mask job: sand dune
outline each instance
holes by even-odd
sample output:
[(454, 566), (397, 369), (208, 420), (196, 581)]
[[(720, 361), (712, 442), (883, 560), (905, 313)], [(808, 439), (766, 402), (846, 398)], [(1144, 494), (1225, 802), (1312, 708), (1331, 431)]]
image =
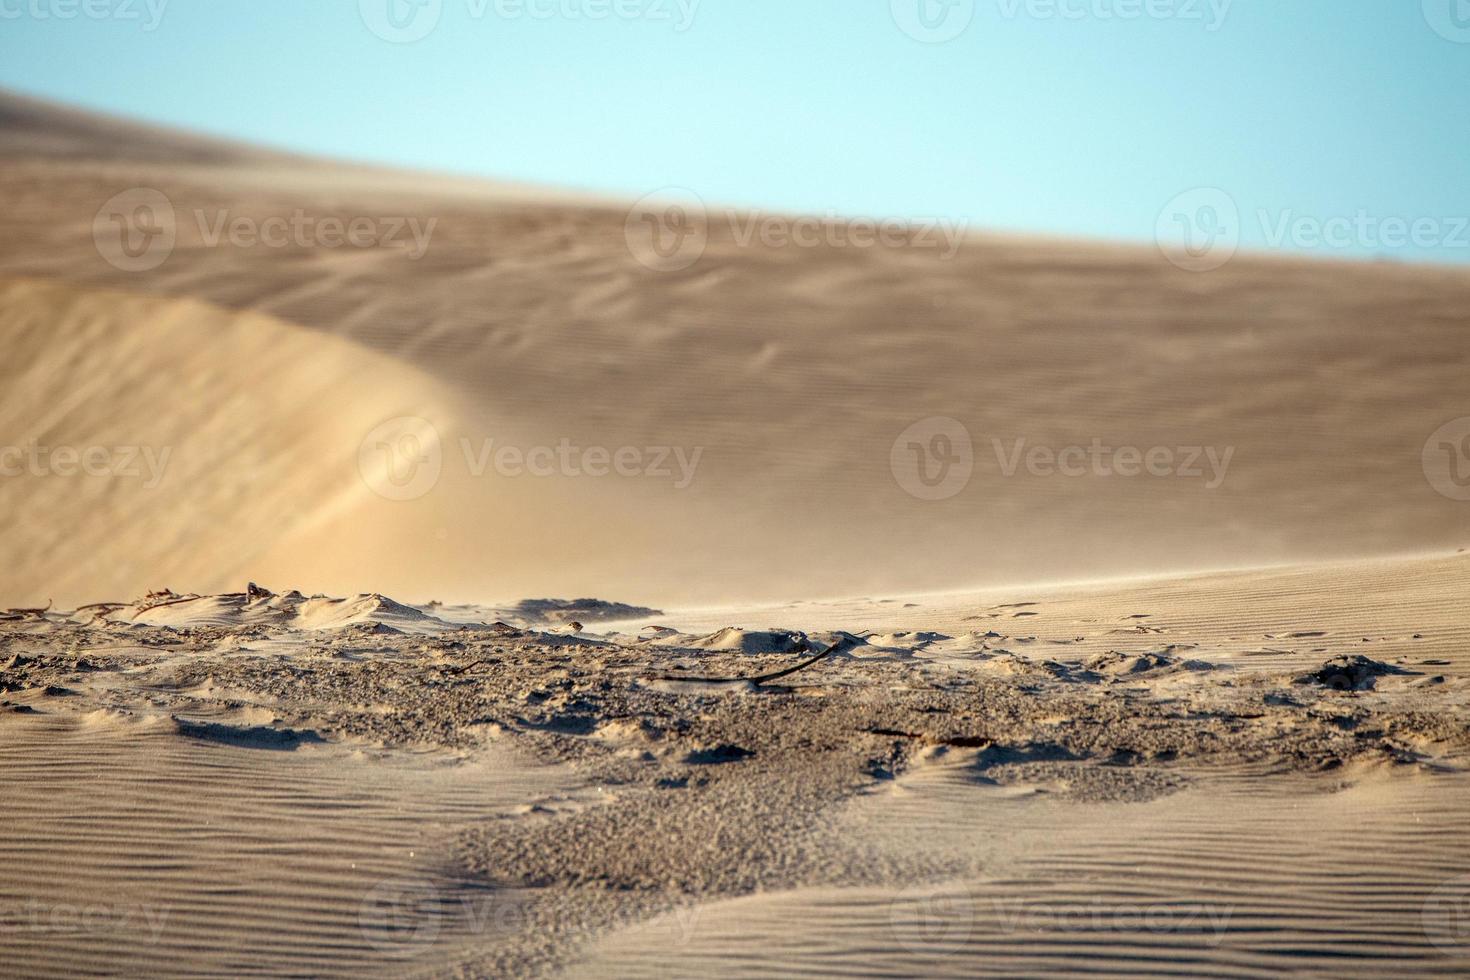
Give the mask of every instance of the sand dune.
[[(672, 633), (569, 636), (566, 626), (466, 625), (374, 595), (343, 601), (285, 593), (144, 599), (128, 607), (0, 616), (0, 740), (10, 831), (0, 835), (0, 911), (22, 972), (33, 976), (98, 971), (257, 974), (871, 975), (1168, 974), (1461, 975), (1470, 963), (1459, 911), (1470, 883), (1462, 823), (1470, 792), (1464, 714), (1470, 679), (1464, 596), (1470, 559), (1459, 557), (1270, 571), (973, 597), (973, 630), (866, 632), (859, 619), (891, 615), (879, 601), (851, 605), (853, 645), (771, 685), (708, 685), (695, 676), (754, 674), (805, 659), (786, 632), (738, 627), (706, 633), (677, 609), (665, 613)], [(1323, 681), (1322, 664), (1364, 655), (1375, 668), (1356, 690)]]
[(707, 202), (704, 253), (676, 270), (659, 265), (626, 203), (294, 157), (0, 96), (0, 469), (0, 972), (51, 975), (1128, 975), (1465, 975), (1470, 676), (1468, 506), (1430, 436), (1463, 415), (1470, 276), (1465, 270), (1244, 257), (1196, 275), (1143, 248), (971, 235), (951, 253), (903, 241), (863, 248), (746, 242), (751, 215)]
[(310, 162), (297, 155), (268, 151), (239, 142), (210, 138), (130, 120), (123, 120), (13, 93), (0, 95), (0, 156), (13, 163), (38, 159), (85, 162), (125, 160), (169, 165), (190, 164), (214, 165), (247, 163), (292, 162), (299, 166)]
[[(746, 243), (715, 201), (705, 255), (684, 271), (654, 272), (634, 259), (621, 206), (499, 197), (428, 177), (416, 180), (308, 163), (250, 167), (212, 157), (183, 166), (151, 160), (159, 133), (115, 127), (80, 135), (58, 120), (55, 142), (27, 139), (0, 164), (0, 181), (13, 205), (0, 218), (0, 275), (183, 299), (299, 327), (276, 351), (345, 342), (377, 352), (407, 374), (429, 378), (456, 404), (444, 420), (442, 481), (422, 499), (254, 537), (261, 555), (243, 573), (339, 594), (377, 590), (413, 599), (615, 594), (645, 604), (920, 590), (1355, 557), (1460, 545), (1466, 530), (1463, 505), (1434, 491), (1419, 462), (1426, 440), (1443, 422), (1461, 415), (1470, 275), (1461, 270), (1241, 258), (1213, 274), (1188, 274), (1147, 249), (970, 237), (952, 258), (926, 248), (779, 248)], [(299, 211), (311, 218), (414, 219), (433, 230), (419, 259), (405, 230), (401, 247), (210, 246), (207, 233), (222, 219), (290, 218)], [(104, 263), (93, 240), (93, 218), (106, 201), (134, 186), (162, 191), (177, 216), (177, 245), (157, 269), (128, 273)], [(940, 415), (962, 421), (974, 444), (971, 482), (950, 500), (916, 500), (894, 478), (892, 447), (909, 425)], [(1170, 449), (1187, 477), (1005, 474), (1017, 452), (1091, 446)], [(509, 475), (486, 462), (493, 447), (637, 450), (641, 476)], [(388, 399), (343, 412), (324, 461), (354, 454), (375, 423), (400, 413)], [(174, 566), (141, 560), (123, 593), (162, 586), (209, 591), (242, 587), (188, 567), (191, 581), (162, 579)], [(116, 589), (117, 576), (85, 580), (66, 540), (50, 548), (87, 600)], [(350, 544), (365, 522), (388, 539), (417, 541), (412, 564), (379, 560), (389, 549)], [(196, 339), (191, 349), (216, 372), (246, 369), (233, 349)], [(138, 402), (115, 420), (142, 440), (166, 404)], [(256, 527), (272, 522), (268, 496), (240, 501), (241, 519)], [(229, 533), (207, 524), (195, 541), (204, 552), (228, 551)], [(199, 391), (193, 409), (207, 419), (229, 412), (222, 395)], [(262, 431), (297, 424), (262, 407)], [(31, 482), (9, 492), (40, 498), (55, 488)], [(697, 462), (684, 486), (674, 450)], [(306, 510), (332, 510), (317, 496), (294, 494)], [(138, 333), (117, 328), (106, 343), (136, 344)], [(31, 106), (25, 132), (48, 127)]]
[(358, 444), (385, 416), (433, 414), (443, 399), (424, 375), (346, 342), (259, 315), (227, 312), (196, 301), (77, 290), (55, 283), (11, 282), (0, 288), (0, 324), (11, 354), (0, 365), (0, 380), (7, 392), (0, 423), (14, 452), (3, 462), (15, 472), (0, 480), (0, 524), (11, 560), (0, 573), (0, 590), (18, 606), (122, 598), (173, 583), (245, 584), (246, 578), (283, 541), (331, 549), (330, 527), (355, 522), (360, 534), (372, 532), (360, 504), (372, 495), (358, 469)]

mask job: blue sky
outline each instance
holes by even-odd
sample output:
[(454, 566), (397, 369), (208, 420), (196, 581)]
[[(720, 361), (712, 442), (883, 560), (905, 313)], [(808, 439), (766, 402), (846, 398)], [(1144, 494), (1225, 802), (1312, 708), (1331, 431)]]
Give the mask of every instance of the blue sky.
[(1470, 0), (360, 0), (0, 0), (0, 85), (106, 110), (329, 155), (639, 195), (673, 184), (713, 202), (881, 217), (955, 218), (975, 227), (1149, 241), (1172, 221), (1171, 203), (1226, 202), (1244, 246), (1452, 262), (1470, 257), (1470, 77)]

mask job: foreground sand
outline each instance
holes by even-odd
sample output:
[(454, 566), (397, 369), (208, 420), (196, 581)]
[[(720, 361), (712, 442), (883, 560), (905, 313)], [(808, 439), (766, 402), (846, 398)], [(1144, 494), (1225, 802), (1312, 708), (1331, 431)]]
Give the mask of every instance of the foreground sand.
[[(1470, 966), (1470, 856), (1464, 818), (1470, 803), (1470, 624), (1463, 604), (1470, 558), (1454, 555), (1086, 586), (746, 610), (640, 612), (624, 607), (410, 608), (373, 595), (342, 601), (260, 591), (207, 598), (168, 595), (65, 612), (10, 613), (0, 625), (0, 760), (6, 776), (0, 887), (9, 968), (30, 976), (104, 970), (143, 973), (481, 974), (509, 969), (587, 975), (957, 974), (1463, 975)], [(762, 685), (694, 680), (775, 671), (829, 649), (826, 659)]]

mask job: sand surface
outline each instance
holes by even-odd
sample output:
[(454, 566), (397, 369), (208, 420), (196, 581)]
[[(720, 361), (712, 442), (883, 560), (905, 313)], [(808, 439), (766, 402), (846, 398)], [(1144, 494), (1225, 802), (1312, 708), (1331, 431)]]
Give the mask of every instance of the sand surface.
[[(629, 242), (626, 205), (526, 197), (498, 188), (278, 159), (224, 144), (186, 155), (174, 135), (65, 118), (48, 128), (35, 109), (0, 147), (0, 281), (9, 280), (4, 311), (86, 344), (96, 364), (20, 380), (30, 355), (0, 363), (0, 382), (27, 394), (5, 402), (14, 442), (70, 446), (92, 427), (44, 396), (46, 385), (83, 383), (187, 349), (197, 388), (108, 400), (113, 429), (142, 445), (175, 448), (170, 491), (231, 502), (202, 520), (203, 552), (227, 555), (208, 577), (174, 549), (142, 554), (133, 540), (107, 554), (95, 537), (55, 533), (72, 516), (54, 481), (25, 481), (27, 498), (0, 511), (4, 533), (28, 562), (0, 570), (0, 594), (17, 604), (96, 601), (166, 586), (230, 592), (251, 578), (343, 595), (371, 589), (409, 600), (478, 601), (529, 596), (624, 596), (649, 605), (920, 591), (1361, 557), (1467, 544), (1467, 508), (1430, 486), (1420, 461), (1427, 440), (1444, 422), (1463, 416), (1470, 273), (1456, 269), (1242, 257), (1209, 275), (1185, 272), (1151, 249), (971, 236), (956, 247), (783, 248), (742, 241), (741, 225), (713, 200), (704, 255), (681, 271), (649, 269)], [(378, 425), (421, 403), (425, 377), (441, 399), (418, 410), (436, 432), (439, 477), (413, 501), (382, 498), (358, 476), (356, 454)], [(1091, 446), (1231, 453), (1219, 484), (1202, 453), (1183, 477), (1005, 474), (1014, 451)], [(288, 219), (434, 222), (420, 258), (407, 231), (383, 247), (237, 246), (207, 238), (220, 221)], [(963, 423), (973, 446), (970, 482), (948, 500), (917, 500), (894, 478), (893, 446), (908, 427), (939, 416)], [(157, 268), (128, 272), (105, 261), (92, 232), (99, 208), (136, 187), (166, 195), (175, 233), (173, 249)], [(483, 464), (488, 439), (495, 447), (639, 450), (640, 476), (509, 476)], [(309, 407), (345, 430), (303, 435), (316, 418), (275, 394), (295, 378), (258, 376), (265, 357), (313, 374)], [(93, 581), (31, 572), (28, 557), (42, 551), (57, 563), (101, 565)], [(317, 467), (272, 469), (305, 438), (324, 444)], [(173, 426), (232, 426), (237, 441), (187, 441)], [(231, 524), (264, 525), (247, 557), (226, 545)], [(133, 562), (125, 589), (102, 569)], [(672, 451), (699, 461), (685, 483)], [(108, 290), (151, 296), (120, 306)], [(72, 483), (114, 493), (102, 479)]]
[[(155, 595), (126, 604), (16, 615), (5, 624), (0, 726), (10, 828), (0, 840), (0, 887), (23, 973), (63, 975), (119, 963), (145, 973), (570, 972), (575, 975), (1030, 974), (1177, 972), (1461, 975), (1470, 965), (1462, 908), (1470, 880), (1466, 633), (1470, 557), (1450, 556), (972, 597), (948, 596), (927, 613), (969, 628), (874, 631), (892, 613), (881, 603), (849, 604), (850, 631), (793, 611), (789, 630), (752, 620), (702, 633), (697, 612), (664, 611), (664, 631), (587, 628), (494, 608), (448, 612), (368, 595), (342, 600), (266, 591), (212, 596)], [(764, 684), (716, 682), (778, 671), (827, 652), (804, 670)], [(1315, 599), (1355, 588), (1353, 610)]]
[[(1463, 270), (1240, 257), (1214, 274), (1189, 274), (1148, 249), (971, 235), (951, 255), (909, 246), (793, 249), (746, 243), (715, 201), (704, 256), (673, 272), (643, 264), (619, 202), (317, 161), (95, 117), (0, 94), (0, 448), (78, 451), (0, 481), (0, 976), (967, 975), (1463, 976), (1470, 972), (1470, 505), (1427, 478), (1424, 449), (1439, 426), (1465, 414), (1470, 278)], [(433, 223), (423, 249), (210, 243), (210, 223), (296, 216)], [(1200, 476), (1006, 473), (1015, 445), (1199, 449)], [(93, 233), (119, 193), (165, 196), (177, 241), (156, 267), (129, 272)], [(972, 447), (969, 482), (942, 500), (903, 475), (904, 432), (937, 416), (961, 422)], [(501, 473), (487, 453), (564, 446), (637, 455), (639, 475)]]

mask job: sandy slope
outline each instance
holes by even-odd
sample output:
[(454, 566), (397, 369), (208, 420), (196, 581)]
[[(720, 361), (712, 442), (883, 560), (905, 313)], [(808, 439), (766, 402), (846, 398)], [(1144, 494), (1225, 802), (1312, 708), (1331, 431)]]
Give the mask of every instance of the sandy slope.
[[(327, 528), (354, 521), (361, 535), (370, 533), (371, 519), (360, 506), (371, 494), (358, 469), (357, 443), (384, 415), (433, 414), (444, 399), (424, 375), (353, 345), (260, 315), (223, 311), (195, 301), (76, 290), (50, 283), (13, 282), (0, 286), (0, 326), (11, 354), (0, 363), (0, 384), (8, 394), (0, 408), (0, 430), (28, 455), (4, 461), (23, 472), (0, 479), (0, 526), (9, 559), (0, 573), (0, 590), (18, 605), (130, 596), (142, 580), (154, 588), (176, 582), (243, 583), (279, 540), (309, 538), (317, 549), (337, 546)], [(90, 446), (103, 450), (86, 472), (79, 454)], [(47, 456), (29, 454), (30, 446), (45, 447)]]
[[(721, 215), (699, 262), (668, 273), (639, 264), (619, 205), (308, 161), (0, 98), (0, 447), (102, 449), (112, 470), (75, 474), (80, 460), (0, 477), (0, 607), (59, 605), (0, 613), (0, 972), (327, 975), (995, 974), (1464, 975), (1470, 968), (1465, 815), (1470, 804), (1467, 507), (1431, 487), (1420, 453), (1437, 426), (1463, 414), (1470, 276), (1466, 271), (1240, 258), (1215, 274), (1187, 274), (1147, 250), (973, 237), (951, 257), (909, 246), (793, 249), (747, 244)], [(1021, 438), (1030, 446), (1208, 447), (1232, 460), (1220, 478), (1004, 475), (1003, 458)], [(210, 245), (205, 225), (294, 216), (435, 221), (427, 249)], [(686, 486), (670, 476), (511, 475), (482, 467), (488, 441), (700, 454)], [(167, 194), (178, 244), (156, 269), (128, 273), (105, 262), (92, 234), (103, 202), (139, 186)], [(894, 475), (894, 441), (914, 422), (942, 414), (969, 427), (975, 474), (952, 499), (921, 501)], [(533, 595), (598, 596), (660, 607), (661, 613), (599, 603), (512, 602)], [(739, 682), (832, 649), (780, 683)]]
[[(803, 657), (760, 630), (710, 632), (671, 613), (675, 637), (573, 635), (570, 625), (460, 626), (376, 595), (336, 601), (286, 594), (151, 597), (126, 606), (10, 616), (0, 626), (0, 759), (8, 780), (0, 842), (0, 926), (25, 975), (68, 975), (122, 964), (127, 972), (332, 975), (560, 972), (591, 976), (744, 975), (1281, 975), (1462, 975), (1470, 964), (1462, 907), (1470, 888), (1463, 818), (1470, 803), (1470, 626), (1463, 603), (1470, 560), (1462, 556), (986, 596), (971, 630), (862, 631), (890, 613), (877, 603), (850, 608), (852, 632), (794, 635), (816, 649), (841, 639), (839, 652), (776, 685), (712, 685), (662, 677), (753, 674)], [(1302, 679), (1333, 658), (1369, 654), (1380, 667), (1354, 691)], [(1353, 583), (1361, 604), (1322, 601)]]
[(620, 977), (821, 975), (878, 976), (1180, 976), (1278, 977), (1295, 973), (1330, 976), (1462, 976), (1470, 963), (1455, 912), (1433, 902), (1436, 890), (1459, 879), (1445, 894), (1455, 903), (1463, 899), (1470, 863), (1455, 827), (1470, 806), (1470, 783), (1462, 778), (1448, 785), (1376, 772), (1263, 781), (1244, 775), (1149, 802), (1057, 804), (1035, 789), (1019, 793), (985, 787), (963, 765), (915, 776), (845, 819), (844, 831), (973, 855), (978, 873), (955, 880), (855, 889), (812, 888), (743, 898), (659, 917), (604, 940), (575, 975)]
[(975, 592), (669, 610), (665, 615), (609, 622), (606, 627), (639, 636), (649, 625), (671, 622), (691, 632), (713, 631), (736, 620), (751, 626), (774, 623), (813, 632), (841, 629), (870, 633), (895, 649), (914, 649), (916, 657), (945, 663), (979, 651), (1010, 652), (1033, 659), (1095, 656), (1142, 643), (1171, 654), (1274, 670), (1300, 669), (1330, 654), (1356, 652), (1393, 663), (1402, 658), (1461, 658), (1468, 638), (1456, 597), (1470, 564), (1464, 552), (1433, 557), (1367, 560), (1073, 585), (1014, 586)]
[(491, 750), (468, 760), (450, 753), (388, 753), (331, 745), (271, 728), (269, 711), (204, 712), (185, 719), (99, 710), (79, 716), (5, 719), (0, 753), (7, 783), (6, 818), (29, 828), (0, 836), (0, 902), (7, 976), (72, 976), (105, 972), (127, 976), (347, 975), (404, 965), (399, 907), (419, 913), (410, 933), (435, 939), (411, 964), (415, 969), (444, 968), (471, 942), (492, 942), (514, 919), (513, 900), (500, 895), (481, 920), (443, 914), (432, 898), (479, 900), (487, 892), (446, 872), (441, 856), (453, 827), (506, 814), (580, 789), (574, 775)]
[[(395, 445), (408, 431), (397, 425), (375, 436), (385, 422), (406, 417), (428, 423), (418, 444), (456, 454), (469, 410), (466, 398), (400, 360), (261, 314), (229, 311), (193, 300), (173, 300), (26, 280), (0, 284), (0, 326), (14, 355), (0, 363), (0, 380), (8, 394), (0, 409), (11, 475), (0, 478), (0, 524), (13, 560), (0, 569), (0, 592), (10, 604), (27, 606), (117, 599), (155, 588), (239, 589), (251, 578), (340, 584), (343, 593), (384, 582), (443, 593), (477, 568), (508, 584), (523, 562), (533, 568), (573, 562), (567, 538), (583, 535), (610, 548), (586, 570), (605, 573), (621, 564), (633, 530), (615, 522), (628, 481), (479, 479), (449, 460), (432, 495), (412, 501), (396, 499), (381, 444)], [(105, 452), (84, 469), (80, 453), (94, 448)]]
[[(535, 594), (605, 594), (653, 603), (921, 590), (1403, 552), (1463, 543), (1468, 510), (1430, 487), (1419, 461), (1427, 437), (1445, 421), (1466, 414), (1462, 377), (1469, 350), (1470, 275), (1464, 271), (1241, 258), (1213, 274), (1187, 274), (1145, 249), (971, 238), (950, 258), (931, 248), (777, 248), (745, 243), (717, 205), (705, 256), (685, 271), (652, 272), (629, 251), (622, 207), (498, 196), (493, 188), (230, 155), (219, 146), (174, 165), (156, 162), (159, 133), (58, 120), (49, 131), (33, 105), (0, 164), (0, 185), (13, 205), (0, 214), (0, 273), (207, 302), (221, 309), (258, 313), (375, 350), (455, 391), (458, 404), (444, 425), (444, 478), (425, 498), (373, 511), (375, 534), (416, 547), (345, 546), (364, 523), (357, 517), (260, 535), (261, 557), (247, 572), (338, 593), (375, 589), (407, 597), (477, 599)], [(298, 208), (309, 215), (436, 220), (422, 259), (397, 248), (209, 247), (196, 219), (290, 217)], [(472, 475), (487, 438), (502, 446), (673, 447), (701, 455), (692, 483), (678, 490), (675, 478)], [(1058, 449), (1096, 440), (1110, 447), (1206, 447), (1234, 454), (1218, 488), (1207, 477), (1004, 475), (1018, 441)], [(92, 237), (93, 215), (115, 193), (140, 185), (165, 191), (178, 215), (178, 246), (158, 269), (128, 274), (103, 263)], [(934, 415), (962, 420), (974, 440), (974, 477), (957, 497), (931, 503), (906, 494), (889, 467), (894, 442), (910, 424)], [(225, 380), (193, 395), (200, 414), (220, 414), (250, 368), (229, 348), (198, 340), (190, 348)], [(238, 587), (233, 579), (160, 580), (172, 566), (140, 561), (128, 589)], [(326, 460), (353, 453), (370, 428), (368, 412), (348, 416)], [(97, 542), (65, 537), (52, 545), (56, 560), (79, 569)], [(115, 419), (145, 436), (165, 406), (155, 400)], [(194, 534), (201, 553), (231, 552), (229, 532), (210, 524)], [(135, 332), (117, 320), (98, 342), (128, 357)], [(246, 523), (270, 524), (270, 499), (241, 500)], [(55, 488), (35, 481), (11, 491), (28, 506)], [(264, 430), (296, 424), (265, 409)], [(314, 346), (297, 336), (292, 358)], [(102, 577), (82, 600), (116, 581)]]

